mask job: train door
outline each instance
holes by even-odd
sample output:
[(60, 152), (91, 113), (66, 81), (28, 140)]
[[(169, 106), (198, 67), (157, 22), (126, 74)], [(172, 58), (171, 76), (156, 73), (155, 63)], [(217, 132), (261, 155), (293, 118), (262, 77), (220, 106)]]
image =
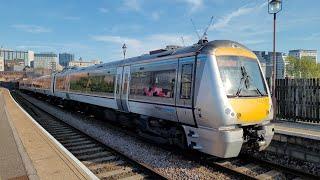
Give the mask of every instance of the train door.
[(119, 67), (117, 68), (116, 87), (116, 99), (118, 108), (120, 111), (129, 112), (128, 100), (129, 86), (130, 70), (130, 66), (127, 66), (123, 67)]
[(121, 98), (121, 87), (122, 77), (123, 71), (123, 67), (119, 67), (117, 68), (116, 81), (116, 98), (118, 109), (118, 110), (122, 110), (123, 108), (122, 109)]
[(130, 66), (125, 66), (123, 70), (123, 74), (122, 89), (121, 99), (122, 109), (124, 112), (129, 112), (129, 107), (128, 102), (129, 92), (130, 72)]
[(195, 78), (194, 75), (195, 61), (195, 57), (185, 57), (187, 58), (183, 58), (179, 59), (179, 64), (178, 81), (177, 88), (176, 105), (179, 122), (192, 125), (195, 125), (195, 123), (193, 115), (193, 106), (192, 102), (193, 98), (193, 82)]
[(51, 84), (52, 88), (52, 94), (54, 97), (55, 89), (55, 76), (56, 78), (55, 73), (52, 78), (52, 86)]

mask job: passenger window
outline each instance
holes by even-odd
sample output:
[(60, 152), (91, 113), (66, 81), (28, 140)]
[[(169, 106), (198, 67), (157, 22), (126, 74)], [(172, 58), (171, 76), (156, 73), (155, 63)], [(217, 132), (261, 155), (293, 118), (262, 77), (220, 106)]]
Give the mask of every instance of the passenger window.
[(116, 87), (117, 85), (116, 90), (116, 94), (119, 94), (120, 90), (121, 85), (120, 87), (121, 79), (121, 75), (119, 74), (117, 74), (117, 83)]
[(109, 93), (110, 95), (114, 92), (114, 88), (115, 76), (114, 74), (92, 73), (93, 74), (85, 73), (78, 73), (70, 76), (70, 90), (74, 92), (88, 93), (93, 94), (105, 95)]
[(180, 99), (191, 99), (192, 82), (193, 74), (193, 64), (184, 64), (182, 65), (181, 76), (181, 82), (180, 95)]
[(56, 80), (56, 89), (62, 91), (66, 90), (65, 89), (65, 77), (63, 76), (61, 77), (57, 77)]
[(126, 95), (127, 94), (127, 90), (128, 86), (127, 88), (129, 81), (129, 74), (128, 73), (125, 73), (124, 77), (125, 76), (124, 80), (123, 89), (123, 95)]
[(154, 97), (173, 98), (174, 96), (175, 79), (176, 73), (176, 69), (170, 70), (149, 71), (145, 72), (138, 72), (132, 73), (131, 78), (131, 82), (132, 82), (130, 90), (130, 94), (137, 95)]

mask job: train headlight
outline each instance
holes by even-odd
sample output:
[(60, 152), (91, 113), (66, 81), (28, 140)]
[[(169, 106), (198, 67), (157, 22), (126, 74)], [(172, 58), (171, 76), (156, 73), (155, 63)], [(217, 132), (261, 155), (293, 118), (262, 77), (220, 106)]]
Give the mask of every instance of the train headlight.
[(231, 109), (230, 108), (226, 108), (225, 110), (225, 114), (229, 115), (231, 113)]
[(239, 119), (241, 117), (241, 113), (237, 113), (237, 118)]

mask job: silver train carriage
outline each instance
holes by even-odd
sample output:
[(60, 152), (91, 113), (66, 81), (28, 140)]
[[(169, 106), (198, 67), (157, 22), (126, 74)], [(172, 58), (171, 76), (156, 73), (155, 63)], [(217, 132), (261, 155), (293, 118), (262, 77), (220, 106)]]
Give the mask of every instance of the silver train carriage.
[(269, 122), (273, 117), (273, 109), (269, 91), (258, 60), (255, 54), (247, 48), (236, 42), (224, 40), (218, 40), (177, 49), (153, 51), (149, 54), (114, 62), (82, 68), (67, 70), (56, 74), (50, 77), (46, 76), (34, 80), (32, 85), (26, 83), (21, 83), (21, 88), (68, 100), (90, 104), (105, 108), (107, 116), (115, 118), (120, 113), (127, 117), (129, 122), (139, 118), (138, 126), (144, 131), (161, 136), (172, 141), (185, 144), (190, 148), (212, 155), (224, 158), (235, 157), (243, 150), (263, 150), (269, 145), (274, 133), (273, 125)]

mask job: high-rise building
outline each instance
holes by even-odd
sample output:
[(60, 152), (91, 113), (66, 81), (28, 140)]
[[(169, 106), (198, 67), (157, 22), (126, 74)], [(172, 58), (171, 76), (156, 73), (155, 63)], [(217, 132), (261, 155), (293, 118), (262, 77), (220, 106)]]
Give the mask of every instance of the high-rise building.
[(34, 56), (34, 69), (39, 69), (50, 70), (51, 72), (55, 72), (58, 64), (58, 61), (57, 54), (50, 52), (48, 53), (35, 53)]
[(1, 55), (4, 59), (4, 70), (7, 71), (13, 71), (13, 67), (16, 66), (23, 66), (23, 67), (29, 63), (28, 55), (28, 51), (22, 51), (12, 50), (0, 48), (0, 57)]
[(25, 65), (31, 67), (31, 64), (33, 64), (34, 58), (34, 52), (32, 51), (28, 51), (28, 63)]
[(317, 50), (310, 50), (298, 49), (296, 50), (290, 50), (289, 52), (289, 56), (292, 56), (297, 58), (300, 59), (303, 57), (309, 57), (313, 60), (315, 60), (318, 64), (317, 55)]
[(2, 56), (0, 56), (0, 71), (4, 71), (4, 57)]
[[(253, 51), (257, 56), (261, 64), (263, 70), (265, 74), (265, 77), (269, 85), (271, 84), (272, 75), (273, 69), (273, 52), (259, 51)], [(284, 53), (280, 52), (276, 52), (276, 60), (277, 66), (276, 75), (276, 79), (284, 79), (286, 76), (287, 78), (286, 69), (287, 63), (286, 59), (287, 55)], [(265, 71), (264, 69), (265, 67)]]
[(65, 67), (68, 66), (69, 62), (74, 61), (72, 60), (76, 60), (74, 58), (74, 54), (66, 53), (60, 53), (59, 56), (59, 63), (60, 65)]

